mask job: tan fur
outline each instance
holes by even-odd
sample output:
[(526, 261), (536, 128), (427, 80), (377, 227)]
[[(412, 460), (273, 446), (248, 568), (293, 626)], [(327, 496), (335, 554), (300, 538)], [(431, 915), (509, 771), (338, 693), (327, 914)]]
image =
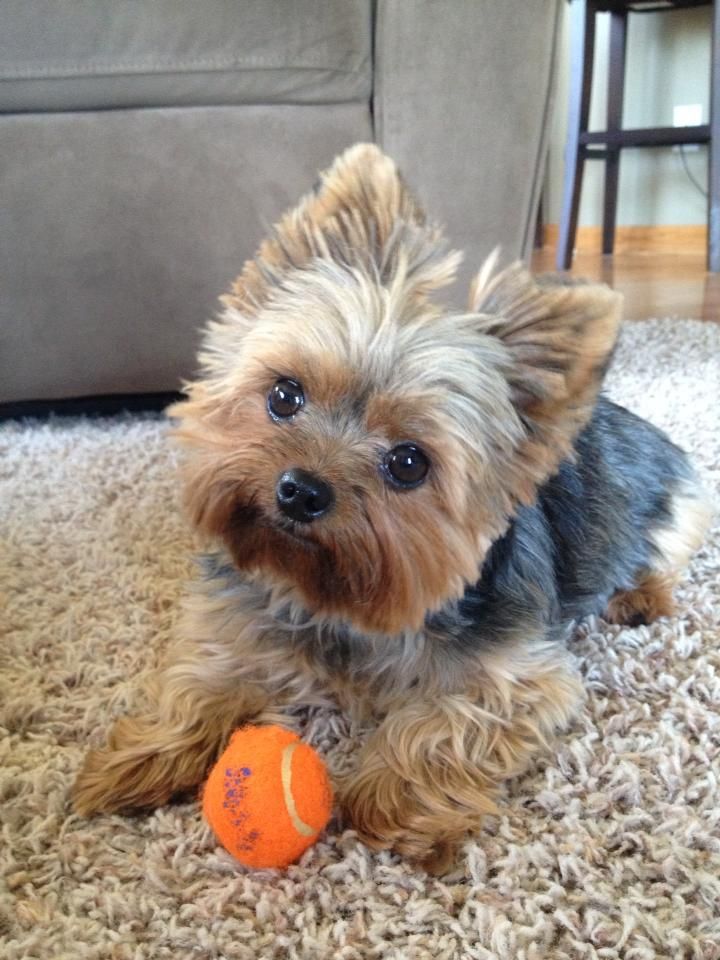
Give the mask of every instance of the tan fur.
[(230, 604), (215, 595), (216, 585), (201, 581), (193, 586), (179, 630), (181, 638), (169, 658), (169, 665), (148, 681), (146, 695), (151, 707), (139, 717), (118, 719), (111, 731), (107, 748), (90, 752), (74, 786), (74, 809), (83, 814), (162, 805), (175, 795), (198, 785), (224, 746), (233, 729), (245, 722), (288, 724), (282, 708), (294, 702), (326, 702), (316, 689), (312, 677), (296, 665), (286, 649), (266, 643), (267, 633), (260, 632), (250, 604)]
[(618, 333), (622, 298), (605, 286), (575, 282), (565, 283), (547, 277), (544, 282), (533, 279), (520, 264), (493, 275), (493, 257), (479, 274), (471, 291), (471, 308), (482, 315), (477, 326), (486, 334), (499, 338), (506, 347), (511, 361), (509, 377), (514, 405), (534, 428), (520, 445), (513, 463), (510, 481), (513, 498), (524, 503), (532, 502), (537, 486), (549, 477), (571, 450), (573, 440), (589, 420)]
[[(392, 846), (434, 868), (442, 867), (463, 837), (493, 809), (501, 781), (522, 772), (573, 714), (582, 693), (559, 643), (546, 643), (536, 621), (516, 623), (514, 635), (467, 650), (428, 624), (429, 614), (452, 605), (476, 579), (487, 550), (568, 452), (590, 415), (617, 332), (619, 301), (607, 288), (535, 282), (519, 264), (497, 274), (491, 261), (480, 271), (467, 313), (447, 313), (431, 297), (452, 280), (458, 262), (402, 183), (394, 164), (371, 144), (350, 149), (322, 176), (319, 189), (284, 216), (224, 299), (224, 312), (207, 329), (199, 380), (186, 386), (188, 399), (171, 409), (185, 453), (185, 501), (192, 524), (229, 562), (195, 586), (169, 666), (150, 684), (148, 709), (137, 718), (118, 720), (105, 749), (91, 753), (75, 787), (75, 808), (84, 813), (158, 804), (200, 782), (235, 725), (244, 722), (288, 722), (287, 707), (332, 699), (361, 719), (376, 724), (354, 777), (343, 785), (344, 804), (361, 835), (374, 846)], [(293, 467), (318, 474), (335, 489), (334, 508), (311, 524), (283, 526), (274, 497), (278, 477)], [(399, 442), (420, 442), (431, 464), (426, 483), (411, 492), (395, 489), (382, 477), (382, 457)], [(289, 377), (301, 382), (307, 403), (291, 423), (269, 417), (266, 398), (276, 380)], [(665, 533), (663, 552), (674, 557), (676, 534)]]
[(378, 848), (390, 846), (433, 871), (440, 872), (452, 861), (462, 840), (479, 829), (485, 815), (496, 811), (495, 802), (501, 782), (524, 771), (534, 758), (547, 749), (555, 732), (569, 722), (582, 698), (582, 688), (565, 658), (556, 648), (536, 640), (517, 644), (512, 650), (485, 656), (479, 676), (471, 679), (466, 693), (408, 700), (391, 711), (367, 743), (357, 772), (341, 787), (343, 803), (354, 826), (368, 845)]
[[(501, 369), (506, 357), (492, 340), (476, 336), (473, 318), (446, 318), (429, 306), (410, 319), (394, 315), (387, 300), (373, 293), (371, 278), (358, 275), (351, 284), (329, 275), (322, 283), (314, 278), (297, 278), (297, 312), (292, 297), (263, 314), (262, 330), (246, 335), (240, 373), (229, 395), (214, 399), (206, 386), (173, 411), (182, 418), (177, 435), (191, 448), (186, 477), (189, 510), (196, 525), (211, 536), (223, 538), (241, 569), (262, 568), (284, 586), (293, 585), (306, 605), (327, 615), (348, 617), (359, 629), (388, 633), (420, 627), (426, 613), (461, 593), (475, 575), (482, 550), (506, 527), (513, 508), (506, 496), (502, 479), (506, 463), (497, 453), (520, 438), (521, 426), (511, 407)], [(308, 532), (310, 544), (306, 549), (256, 519), (273, 513), (275, 479), (291, 466), (320, 473), (339, 491), (336, 509)], [(387, 490), (378, 470), (378, 451), (419, 435), (436, 468), (430, 482), (410, 498)], [(265, 410), (265, 398), (276, 377), (292, 376), (302, 383), (310, 402), (293, 427), (271, 421)], [(318, 328), (294, 324), (292, 319), (312, 293)], [(426, 549), (426, 531), (443, 531), (433, 551)], [(444, 364), (437, 359), (438, 337), (444, 344)], [(426, 515), (425, 527), (416, 527), (418, 510)], [(474, 490), (467, 478), (472, 473), (482, 483)]]
[(649, 573), (640, 577), (634, 589), (617, 591), (611, 598), (605, 616), (608, 622), (617, 624), (634, 626), (651, 623), (660, 617), (673, 615), (675, 607), (672, 593), (677, 577), (666, 574), (656, 573)]
[[(376, 652), (386, 660), (385, 670), (374, 660), (371, 646), (358, 659), (366, 666), (366, 717), (384, 718), (365, 748), (357, 775), (341, 787), (347, 811), (365, 840), (375, 847), (388, 845), (436, 870), (445, 865), (469, 830), (477, 829), (484, 815), (493, 811), (500, 782), (521, 772), (534, 757), (547, 748), (555, 731), (566, 725), (581, 699), (581, 688), (563, 651), (538, 639), (514, 642), (508, 649), (486, 654), (472, 678), (465, 671), (442, 673), (443, 651), (419, 638), (407, 637), (400, 665), (388, 650)], [(148, 695), (155, 708), (135, 719), (120, 718), (110, 735), (107, 749), (91, 752), (74, 788), (75, 809), (84, 814), (158, 805), (199, 783), (237, 725), (244, 722), (288, 724), (288, 705), (326, 702), (330, 690), (349, 708), (363, 697), (363, 676), (330, 679), (312, 656), (311, 625), (300, 639), (289, 621), (286, 634), (266, 634), (248, 614), (254, 605), (244, 593), (236, 603), (214, 597), (207, 582), (196, 585), (181, 628), (188, 638), (172, 653), (170, 666), (149, 684)], [(279, 608), (288, 598), (279, 596), (273, 601)]]
[(681, 487), (674, 496), (670, 510), (671, 516), (669, 522), (658, 526), (651, 537), (657, 551), (657, 557), (652, 569), (640, 572), (633, 589), (619, 591), (611, 598), (605, 617), (611, 623), (632, 625), (647, 624), (661, 617), (672, 615), (675, 609), (673, 590), (690, 558), (699, 547), (709, 526), (713, 513), (713, 508), (709, 497), (704, 490), (694, 485), (686, 484)]
[(399, 268), (413, 277), (411, 283), (404, 285), (404, 293), (422, 297), (451, 280), (460, 255), (442, 256), (441, 231), (436, 227), (414, 230), (425, 226), (425, 215), (401, 182), (395, 164), (373, 144), (359, 144), (344, 153), (321, 178), (321, 188), (315, 193), (307, 195), (280, 220), (274, 235), (262, 244), (255, 259), (248, 262), (225, 303), (251, 313), (271, 296), (276, 282), (287, 270), (305, 263), (312, 257), (333, 261), (363, 262), (376, 273), (382, 283)]
[[(518, 504), (531, 502), (535, 490), (565, 455), (589, 416), (617, 330), (618, 298), (604, 287), (560, 287), (537, 285), (519, 265), (475, 286), (473, 313), (447, 316), (425, 294), (453, 276), (435, 227), (430, 227), (376, 148), (358, 148), (336, 162), (320, 190), (285, 218), (240, 279), (223, 318), (210, 328), (202, 357), (206, 376), (188, 389), (189, 401), (172, 409), (181, 420), (177, 435), (191, 450), (185, 485), (194, 524), (213, 537), (223, 537), (240, 569), (261, 569), (279, 584), (297, 590), (298, 601), (327, 616), (347, 618), (360, 630), (390, 634), (420, 628), (427, 613), (462, 595), (489, 544), (503, 533)], [(342, 493), (331, 516), (314, 525), (304, 546), (269, 528), (262, 518), (273, 512), (274, 479), (291, 466), (320, 473)], [(387, 490), (378, 473), (377, 451), (420, 435), (435, 467), (429, 482), (411, 498)], [(302, 383), (311, 402), (292, 428), (272, 422), (265, 413), (266, 394), (278, 376), (290, 376)], [(270, 286), (249, 305), (238, 292), (245, 282), (254, 284), (258, 274), (282, 279), (282, 296), (274, 299)], [(427, 532), (442, 531), (430, 550), (426, 545)], [(337, 231), (347, 237), (338, 262)], [(490, 307), (504, 310), (502, 319), (484, 314)], [(426, 517), (422, 528), (415, 523), (419, 511)], [(313, 322), (296, 322), (309, 312)]]

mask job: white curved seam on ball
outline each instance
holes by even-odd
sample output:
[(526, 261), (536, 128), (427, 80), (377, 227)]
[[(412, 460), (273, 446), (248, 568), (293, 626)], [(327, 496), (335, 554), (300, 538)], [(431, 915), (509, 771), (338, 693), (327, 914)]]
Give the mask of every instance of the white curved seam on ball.
[(294, 827), (300, 834), (308, 837), (315, 835), (316, 831), (302, 820), (299, 816), (291, 789), (292, 773), (292, 756), (299, 743), (292, 743), (284, 748), (281, 759), (281, 777), (285, 804)]

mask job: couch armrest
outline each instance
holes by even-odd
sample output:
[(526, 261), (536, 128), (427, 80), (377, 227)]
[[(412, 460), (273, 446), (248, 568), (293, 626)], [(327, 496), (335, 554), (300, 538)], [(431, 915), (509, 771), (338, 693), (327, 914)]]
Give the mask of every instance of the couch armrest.
[(432, 218), (445, 222), (451, 244), (466, 251), (463, 282), (478, 269), (481, 259), (500, 243), (504, 260), (529, 255), (545, 162), (553, 88), (559, 0), (452, 0), (378, 0), (375, 39), (374, 117), (376, 139), (398, 163), (411, 187), (417, 191)]

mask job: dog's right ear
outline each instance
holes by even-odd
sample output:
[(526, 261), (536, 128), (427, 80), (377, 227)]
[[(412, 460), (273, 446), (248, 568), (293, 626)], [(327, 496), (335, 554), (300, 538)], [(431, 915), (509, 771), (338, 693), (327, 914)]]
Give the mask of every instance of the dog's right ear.
[(320, 177), (315, 189), (282, 217), (269, 238), (262, 243), (254, 259), (247, 262), (223, 303), (247, 316), (257, 310), (292, 271), (304, 268), (314, 261), (328, 261), (369, 271), (381, 284), (390, 282), (399, 272), (415, 294), (421, 296), (452, 281), (460, 258), (458, 254), (448, 254), (439, 228), (427, 225), (424, 213), (404, 183), (394, 162), (372, 143), (360, 143), (346, 150)]
[(505, 348), (508, 364), (506, 375), (511, 400), (528, 434), (521, 452), (519, 478), (539, 484), (556, 469), (562, 459), (570, 453), (574, 439), (590, 417), (618, 336), (622, 297), (604, 285), (588, 283), (561, 276), (532, 277), (521, 264), (515, 264), (496, 274), (494, 255), (488, 261), (474, 282), (470, 296), (470, 309), (477, 314), (477, 331), (499, 340)]

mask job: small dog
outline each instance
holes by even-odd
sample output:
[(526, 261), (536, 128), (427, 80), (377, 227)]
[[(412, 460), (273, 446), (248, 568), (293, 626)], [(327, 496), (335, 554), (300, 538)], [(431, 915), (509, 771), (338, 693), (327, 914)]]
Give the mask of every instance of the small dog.
[(167, 669), (153, 680), (148, 712), (116, 721), (106, 749), (90, 752), (75, 788), (75, 807), (81, 813), (158, 805), (200, 783), (234, 728), (243, 723), (289, 722), (284, 710), (328, 700), (375, 724), (353, 774), (338, 785), (342, 805), (362, 839), (375, 848), (390, 847), (437, 872), (451, 864), (459, 844), (494, 809), (499, 784), (526, 769), (578, 709), (583, 692), (565, 645), (573, 623), (593, 613), (632, 626), (672, 612), (672, 586), (709, 522), (709, 504), (683, 453), (656, 428), (598, 395), (619, 329), (620, 298), (605, 286), (532, 278), (519, 264), (499, 273), (486, 264), (473, 285), (467, 313), (444, 311), (431, 297), (453, 279), (459, 256), (446, 251), (438, 228), (429, 225), (389, 159), (373, 145), (357, 145), (342, 155), (298, 207), (286, 214), (224, 299), (225, 312), (209, 327), (201, 356), (202, 374), (172, 411), (189, 452), (185, 485), (191, 521), (216, 547), (200, 559), (202, 574), (191, 590), (177, 648)]

